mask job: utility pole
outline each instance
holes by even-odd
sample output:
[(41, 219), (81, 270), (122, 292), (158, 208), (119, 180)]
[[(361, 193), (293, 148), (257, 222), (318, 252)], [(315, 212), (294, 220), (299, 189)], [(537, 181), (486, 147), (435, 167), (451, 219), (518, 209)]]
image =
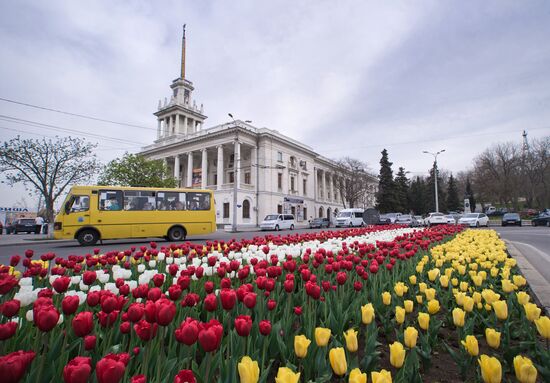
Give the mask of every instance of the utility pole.
[(434, 153), (433, 153), (426, 151), (422, 152), (426, 154), (430, 154), (435, 157), (434, 158), (434, 171), (435, 199), (435, 208), (436, 212), (439, 212), (438, 195), (438, 177), (437, 172), (438, 174), (437, 160), (437, 156), (442, 153), (446, 151), (444, 149)]

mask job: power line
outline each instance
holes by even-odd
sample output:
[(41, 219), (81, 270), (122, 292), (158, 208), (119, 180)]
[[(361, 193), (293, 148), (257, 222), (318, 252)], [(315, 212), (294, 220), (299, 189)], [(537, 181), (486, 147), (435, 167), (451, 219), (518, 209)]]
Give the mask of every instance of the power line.
[(54, 130), (64, 132), (75, 133), (82, 136), (87, 136), (100, 139), (117, 142), (128, 144), (144, 146), (148, 144), (140, 142), (128, 140), (102, 135), (91, 133), (87, 133), (72, 129), (60, 127), (55, 125), (46, 124), (34, 121), (22, 119), (15, 117), (3, 115), (0, 115), (0, 120), (18, 124), (30, 126), (35, 127), (46, 128), (50, 130)]
[(59, 110), (45, 107), (26, 103), (4, 98), (0, 97), (0, 101), (1, 101), (33, 108), (73, 116), (87, 119), (97, 121), (119, 125), (133, 127), (143, 129), (156, 131), (158, 129), (133, 124), (115, 121), (91, 116)]

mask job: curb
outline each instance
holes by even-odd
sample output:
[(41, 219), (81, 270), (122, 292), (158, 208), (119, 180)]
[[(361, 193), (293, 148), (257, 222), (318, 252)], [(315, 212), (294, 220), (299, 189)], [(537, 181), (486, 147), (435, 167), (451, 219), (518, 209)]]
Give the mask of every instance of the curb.
[(49, 240), (43, 239), (45, 240), (24, 240), (16, 242), (8, 243), (0, 243), (0, 247), (14, 246), (27, 245), (41, 244), (56, 243), (67, 243), (75, 241), (74, 239), (69, 240), (63, 239), (65, 240)]
[(507, 250), (510, 256), (516, 259), (518, 267), (523, 275), (527, 280), (534, 297), (534, 299), (539, 306), (544, 308), (546, 315), (550, 315), (550, 285), (544, 278), (531, 264), (513, 244), (510, 240), (504, 240), (507, 246)]

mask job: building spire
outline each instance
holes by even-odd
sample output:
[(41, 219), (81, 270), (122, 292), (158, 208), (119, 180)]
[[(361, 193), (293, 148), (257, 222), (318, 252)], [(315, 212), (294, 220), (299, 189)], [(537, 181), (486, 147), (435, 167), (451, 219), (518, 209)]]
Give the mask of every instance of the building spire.
[(184, 24), (183, 27), (182, 47), (181, 66), (181, 79), (184, 80), (185, 78), (185, 57), (186, 45), (186, 41), (185, 32), (186, 24)]

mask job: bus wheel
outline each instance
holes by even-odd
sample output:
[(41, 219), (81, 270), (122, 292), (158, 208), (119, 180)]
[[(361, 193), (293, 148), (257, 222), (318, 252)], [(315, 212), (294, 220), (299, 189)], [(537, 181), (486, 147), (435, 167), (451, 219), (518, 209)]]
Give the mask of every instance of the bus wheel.
[(171, 228), (168, 232), (168, 240), (171, 241), (181, 241), (185, 240), (186, 234), (185, 230), (181, 227), (177, 226)]
[(85, 229), (85, 230), (80, 231), (77, 237), (78, 242), (83, 246), (91, 246), (95, 244), (99, 239), (99, 235), (97, 231), (89, 229)]

